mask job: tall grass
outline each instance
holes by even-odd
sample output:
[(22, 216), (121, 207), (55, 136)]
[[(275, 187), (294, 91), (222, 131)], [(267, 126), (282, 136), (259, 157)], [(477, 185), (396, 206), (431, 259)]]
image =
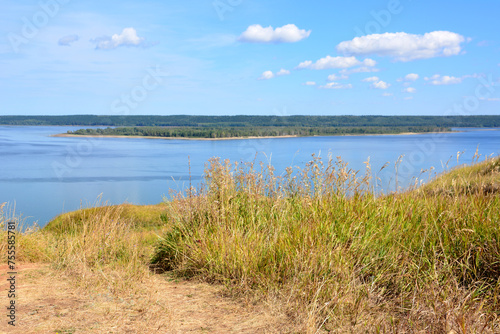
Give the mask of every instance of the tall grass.
[(9, 218), (13, 215), (3, 211), (5, 205), (0, 205), (0, 249), (2, 257), (6, 256), (7, 241), (5, 227), (6, 223), (13, 220), (17, 222), (16, 241), (16, 263), (34, 262), (50, 264), (54, 268), (72, 277), (79, 286), (86, 288), (91, 286), (95, 289), (102, 288), (118, 294), (124, 291), (129, 291), (133, 288), (140, 289), (140, 282), (150, 274), (148, 267), (153, 248), (152, 246), (157, 238), (152, 226), (158, 226), (163, 222), (160, 218), (161, 206), (146, 206), (142, 208), (128, 205), (109, 206), (98, 201), (92, 208), (84, 209), (61, 215), (48, 224), (44, 229), (32, 228), (23, 228), (16, 218)]
[(144, 259), (140, 257), (142, 253), (140, 237), (132, 231), (134, 227), (130, 220), (122, 218), (123, 206), (104, 206), (89, 210), (83, 210), (81, 220), (71, 220), (69, 224), (65, 225), (64, 233), (55, 234), (52, 246), (53, 264), (58, 268), (72, 272), (74, 276), (78, 278), (81, 284), (95, 287), (100, 283), (108, 286), (111, 291), (117, 291), (126, 290), (132, 282), (140, 281), (148, 274)]
[(167, 204), (168, 228), (158, 245), (153, 261), (157, 266), (184, 276), (225, 283), (236, 294), (253, 295), (280, 300), (280, 309), (296, 319), (299, 331), (315, 332), (319, 329), (336, 332), (413, 332), (421, 330), (432, 333), (455, 332), (498, 332), (500, 278), (500, 199), (498, 190), (500, 159), (490, 159), (476, 166), (456, 170), (419, 189), (375, 197), (371, 170), (368, 161), (365, 174), (352, 170), (340, 158), (324, 161), (314, 155), (312, 161), (300, 170), (288, 169), (284, 175), (276, 176), (272, 166), (234, 163), (211, 159), (205, 171), (205, 184), (196, 191), (190, 189), (188, 198), (181, 195)]
[[(134, 332), (147, 333), (171, 327), (172, 316), (170, 312), (170, 306), (160, 301), (157, 283), (149, 269), (149, 262), (153, 249), (153, 241), (157, 239), (153, 226), (161, 223), (162, 206), (136, 206), (126, 205), (110, 206), (97, 202), (95, 207), (80, 210), (62, 215), (40, 230), (18, 229), (17, 234), (17, 249), (16, 270), (22, 270), (25, 262), (35, 262), (45, 268), (40, 271), (43, 276), (36, 278), (42, 287), (47, 287), (51, 281), (55, 282), (50, 293), (52, 298), (63, 298), (55, 305), (68, 305), (67, 292), (58, 289), (71, 289), (71, 294), (77, 294), (81, 297), (79, 302), (89, 302), (89, 317), (87, 324), (93, 323), (91, 327), (100, 328), (102, 332), (130, 332), (132, 327)], [(59, 317), (47, 317), (42, 318), (41, 323), (24, 328), (28, 332), (40, 332), (39, 325), (43, 328), (52, 328), (56, 333), (61, 323)], [(3, 213), (0, 207), (0, 251), (6, 255), (7, 239), (3, 228), (9, 215)], [(76, 327), (83, 325), (77, 315), (65, 318), (65, 324), (74, 328), (85, 332), (92, 329)], [(26, 298), (34, 296), (26, 290)], [(76, 301), (71, 304), (79, 306)]]
[(23, 262), (27, 263), (32, 262), (44, 262), (48, 261), (48, 255), (46, 251), (46, 238), (39, 233), (39, 229), (37, 225), (27, 226), (24, 219), (15, 213), (15, 207), (6, 205), (8, 203), (0, 203), (0, 257), (3, 263), (7, 263), (7, 251), (8, 245), (7, 240), (7, 224), (10, 222), (14, 222), (16, 227), (15, 248), (16, 246), (15, 253), (16, 263)]

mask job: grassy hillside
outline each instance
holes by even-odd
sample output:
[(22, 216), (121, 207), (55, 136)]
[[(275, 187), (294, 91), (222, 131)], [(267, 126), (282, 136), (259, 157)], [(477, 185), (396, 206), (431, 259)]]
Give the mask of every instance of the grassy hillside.
[(197, 197), (171, 202), (169, 209), (168, 231), (157, 248), (153, 262), (166, 270), (172, 270), (180, 275), (226, 284), (236, 294), (258, 293), (265, 298), (278, 298), (284, 301), (283, 307), (309, 329), (321, 327), (334, 332), (412, 332), (422, 330), (434, 333), (479, 331), (490, 326), (500, 310), (498, 296), (500, 285), (500, 233), (499, 158), (475, 166), (455, 170), (420, 189), (376, 198), (370, 192), (370, 173), (360, 176), (341, 161), (315, 159), (295, 177), (291, 170), (284, 178), (275, 177), (271, 168), (256, 172), (252, 166), (241, 166), (213, 159), (207, 172), (208, 184)]
[[(143, 207), (126, 205), (102, 207), (82, 210), (59, 217), (42, 230), (30, 231), (18, 237), (18, 261), (45, 262), (73, 277), (77, 285), (105, 285), (118, 295), (140, 288), (141, 279), (151, 274), (150, 268), (178, 277), (203, 280), (225, 285), (229, 294), (273, 302), (277, 313), (286, 314), (299, 332), (315, 333), (319, 330), (338, 333), (394, 332), (461, 333), (479, 332), (492, 333), (499, 331), (500, 252), (500, 158), (491, 159), (473, 166), (457, 168), (414, 190), (377, 197), (373, 195), (371, 172), (368, 164), (365, 173), (350, 170), (344, 161), (314, 159), (301, 170), (290, 170), (279, 178), (269, 166), (244, 165), (213, 159), (206, 170), (205, 185), (162, 205)], [(6, 254), (6, 237), (1, 235), (0, 254)]]

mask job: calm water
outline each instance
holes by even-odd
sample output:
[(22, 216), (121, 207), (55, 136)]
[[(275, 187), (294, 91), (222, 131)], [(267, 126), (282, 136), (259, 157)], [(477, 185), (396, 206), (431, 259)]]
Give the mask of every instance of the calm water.
[(65, 132), (73, 127), (18, 127), (0, 126), (0, 204), (7, 201), (9, 207), (26, 219), (27, 225), (37, 221), (41, 227), (56, 215), (95, 203), (101, 193), (103, 202), (118, 203), (156, 204), (162, 201), (162, 197), (169, 194), (169, 189), (182, 190), (189, 185), (188, 158), (191, 164), (191, 178), (194, 185), (201, 180), (205, 163), (210, 158), (216, 156), (234, 161), (253, 161), (257, 152), (257, 160), (270, 161), (280, 174), (288, 166), (303, 167), (314, 152), (326, 158), (330, 153), (333, 157), (340, 156), (354, 169), (364, 169), (363, 163), (369, 156), (374, 173), (388, 161), (392, 166), (380, 174), (382, 189), (391, 189), (394, 185), (394, 163), (400, 155), (406, 155), (399, 168), (399, 181), (405, 184), (431, 166), (438, 172), (444, 171), (442, 165), (449, 161), (449, 168), (457, 164), (456, 156), (458, 151), (466, 151), (460, 158), (460, 163), (470, 163), (477, 146), (481, 155), (500, 155), (500, 133), (499, 129), (487, 130), (467, 129), (463, 132), (443, 134), (325, 137), (206, 141), (139, 139), (99, 139), (50, 137), (50, 135)]

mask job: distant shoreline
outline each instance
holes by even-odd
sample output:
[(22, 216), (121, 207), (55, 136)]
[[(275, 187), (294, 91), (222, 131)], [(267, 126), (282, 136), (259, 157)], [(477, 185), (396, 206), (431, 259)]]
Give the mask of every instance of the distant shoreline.
[(326, 135), (304, 136), (293, 135), (273, 136), (257, 136), (235, 137), (213, 138), (172, 137), (150, 136), (137, 136), (115, 135), (83, 135), (65, 134), (67, 133), (51, 135), (49, 136), (54, 137), (63, 137), (70, 138), (74, 137), (79, 138), (91, 138), (95, 137), (102, 138), (123, 138), (146, 139), (155, 139), (178, 140), (196, 140), (207, 141), (230, 140), (258, 139), (288, 138), (296, 138), (303, 137), (301, 138), (312, 137), (327, 137), (350, 136), (384, 136), (395, 135), (393, 136), (402, 135), (416, 135), (438, 133), (449, 133), (460, 132), (458, 131), (443, 131), (441, 132), (415, 132), (393, 133), (371, 134), (344, 134)]
[(115, 135), (81, 135), (65, 134), (61, 134), (51, 135), (51, 137), (80, 137), (84, 138), (88, 137), (111, 138), (120, 138), (151, 139), (155, 139), (178, 140), (227, 140), (250, 139), (260, 139), (281, 138), (290, 138), (299, 137), (296, 135), (272, 136), (259, 136), (237, 137), (211, 138), (203, 138), (181, 137), (172, 137), (150, 136), (137, 136)]

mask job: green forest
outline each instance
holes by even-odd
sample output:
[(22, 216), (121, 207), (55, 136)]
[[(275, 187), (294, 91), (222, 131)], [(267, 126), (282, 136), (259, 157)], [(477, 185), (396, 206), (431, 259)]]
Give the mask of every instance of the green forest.
[(131, 115), (127, 116), (83, 115), (69, 115), (67, 116), (0, 116), (0, 125), (51, 126), (99, 126), (122, 127), (154, 126), (189, 127), (247, 127), (251, 126), (262, 127), (372, 127), (436, 127), (440, 128), (461, 127), (500, 127), (500, 116), (303, 116), (247, 116), (243, 115), (235, 116), (203, 116), (181, 115), (159, 116), (152, 115), (148, 116)]
[(68, 131), (67, 134), (78, 135), (103, 136), (133, 136), (187, 138), (211, 138), (215, 139), (220, 138), (257, 137), (280, 136), (306, 136), (329, 135), (379, 134), (395, 134), (409, 132), (435, 132), (448, 131), (448, 128), (424, 126), (410, 127), (406, 126), (394, 127), (374, 127), (370, 126), (364, 127), (308, 127), (296, 126), (292, 127), (260, 126), (249, 126), (247, 127), (125, 127), (98, 129), (82, 129), (74, 131)]

